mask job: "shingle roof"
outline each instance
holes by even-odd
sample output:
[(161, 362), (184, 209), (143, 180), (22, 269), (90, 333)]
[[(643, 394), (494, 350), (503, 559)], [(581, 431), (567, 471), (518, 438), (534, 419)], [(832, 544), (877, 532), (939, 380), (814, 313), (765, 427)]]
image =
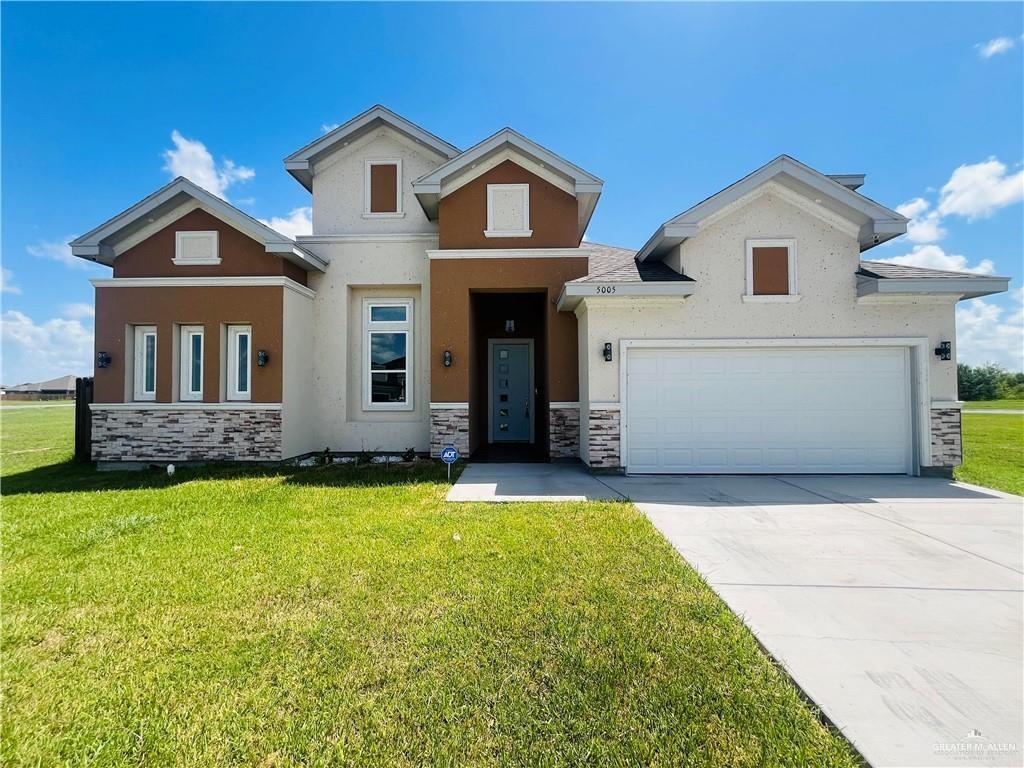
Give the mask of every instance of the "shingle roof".
[(992, 276), (974, 273), (942, 270), (911, 266), (887, 262), (862, 260), (860, 264), (859, 273), (871, 277), (885, 279), (892, 279), (907, 278), (918, 279), (922, 278), (991, 279)]
[(646, 282), (669, 281), (690, 281), (688, 277), (677, 273), (662, 262), (652, 262), (638, 263), (635, 259), (636, 251), (609, 245), (588, 242), (583, 246), (591, 250), (588, 275), (570, 282)]

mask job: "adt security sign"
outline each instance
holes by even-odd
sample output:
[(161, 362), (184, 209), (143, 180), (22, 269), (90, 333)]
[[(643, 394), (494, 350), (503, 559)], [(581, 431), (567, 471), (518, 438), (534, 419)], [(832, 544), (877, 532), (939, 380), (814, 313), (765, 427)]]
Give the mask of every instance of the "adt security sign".
[(443, 463), (447, 464), (448, 470), (448, 477), (450, 480), (450, 475), (451, 465), (459, 459), (459, 454), (456, 448), (449, 444), (442, 449), (440, 457)]

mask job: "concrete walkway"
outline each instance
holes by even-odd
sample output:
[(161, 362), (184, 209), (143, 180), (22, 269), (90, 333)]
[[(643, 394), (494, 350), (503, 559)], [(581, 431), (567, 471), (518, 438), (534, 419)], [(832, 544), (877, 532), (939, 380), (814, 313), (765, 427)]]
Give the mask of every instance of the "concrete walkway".
[(468, 464), (449, 492), (447, 500), (456, 502), (575, 501), (623, 499), (621, 495), (593, 476), (580, 464), (513, 463), (503, 464)]
[(1024, 410), (1008, 409), (964, 409), (961, 413), (978, 414), (992, 414), (1015, 415), (1024, 415)]
[(1019, 766), (1024, 764), (1024, 721), (1021, 682), (1024, 677), (1024, 538), (1022, 534), (1023, 498), (942, 480), (899, 476), (791, 476), (773, 477), (612, 478), (607, 483), (633, 500), (683, 556), (694, 566), (813, 700), (874, 766)]

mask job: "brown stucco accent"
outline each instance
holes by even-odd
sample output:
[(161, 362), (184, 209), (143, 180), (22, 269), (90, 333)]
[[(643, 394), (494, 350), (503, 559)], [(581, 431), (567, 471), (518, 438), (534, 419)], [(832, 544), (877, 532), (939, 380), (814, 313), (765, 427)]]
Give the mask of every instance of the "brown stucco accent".
[[(435, 259), (430, 262), (431, 362), (431, 402), (470, 402), (472, 333), (471, 292), (543, 292), (545, 297), (547, 396), (553, 401), (576, 401), (578, 397), (578, 364), (576, 319), (574, 314), (557, 312), (555, 302), (564, 283), (587, 274), (588, 261), (587, 257), (558, 257), (554, 258), (452, 259)], [(443, 367), (442, 356), (446, 349), (453, 353), (455, 362), (451, 368)]]
[(370, 169), (370, 185), (371, 189), (370, 202), (370, 213), (392, 213), (397, 211), (397, 168), (396, 164), (371, 164)]
[(752, 253), (753, 293), (757, 295), (785, 295), (789, 293), (788, 263), (788, 247), (753, 247)]
[[(507, 160), (441, 199), (439, 207), (439, 248), (444, 249), (517, 248), (573, 248), (579, 246), (577, 199), (510, 160)], [(487, 184), (528, 183), (530, 187), (530, 226), (533, 236), (520, 238), (488, 238), (483, 235), (487, 225)]]
[[(172, 402), (177, 370), (173, 363), (174, 344), (179, 325), (204, 325), (204, 402), (219, 402), (221, 390), (221, 326), (228, 324), (248, 324), (252, 326), (252, 402), (282, 402), (282, 369), (286, 362), (283, 346), (283, 286), (214, 287), (189, 286), (185, 287), (97, 287), (96, 292), (95, 351), (107, 351), (111, 356), (110, 367), (95, 370), (95, 403), (114, 403), (132, 400), (132, 360), (126, 360), (129, 345), (126, 336), (134, 325), (157, 325), (157, 402)], [(255, 365), (255, 350), (267, 350), (270, 356), (268, 365), (262, 368)]]
[[(307, 285), (307, 274), (305, 270), (279, 255), (268, 254), (262, 244), (202, 209), (195, 209), (114, 259), (113, 277), (187, 277), (284, 275), (303, 285)], [(188, 231), (218, 231), (220, 265), (177, 265), (172, 262), (175, 255), (175, 232)]]

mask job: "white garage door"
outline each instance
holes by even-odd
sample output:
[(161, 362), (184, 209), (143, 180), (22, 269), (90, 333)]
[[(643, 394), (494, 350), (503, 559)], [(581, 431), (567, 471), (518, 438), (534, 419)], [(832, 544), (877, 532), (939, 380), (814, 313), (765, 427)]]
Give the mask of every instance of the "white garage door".
[(906, 348), (861, 348), (673, 349), (629, 349), (627, 356), (625, 463), (630, 473), (905, 473), (911, 469), (909, 355)]

